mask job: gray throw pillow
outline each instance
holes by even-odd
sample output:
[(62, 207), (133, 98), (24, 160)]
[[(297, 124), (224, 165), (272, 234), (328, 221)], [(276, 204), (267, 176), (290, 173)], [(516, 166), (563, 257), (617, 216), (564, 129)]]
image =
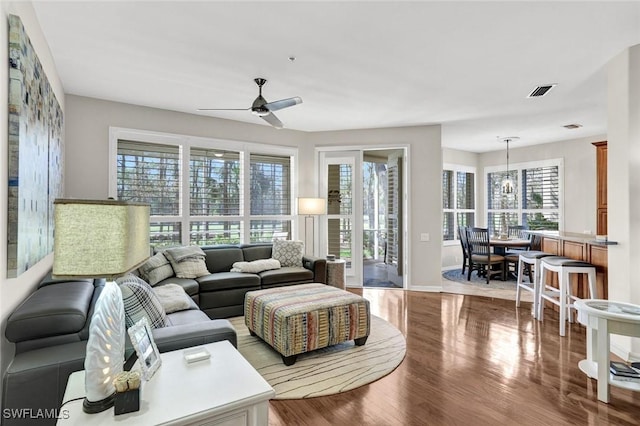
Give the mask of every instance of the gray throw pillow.
[(302, 241), (282, 240), (273, 240), (272, 258), (278, 260), (282, 267), (303, 267), (302, 259), (304, 252), (304, 244)]
[(170, 262), (175, 273), (175, 276), (179, 278), (197, 278), (205, 275), (209, 275), (210, 273), (207, 269), (205, 261), (205, 254), (200, 247), (194, 245), (190, 246), (173, 248), (165, 250), (164, 254)]
[(148, 322), (152, 328), (159, 328), (167, 326), (166, 314), (158, 298), (154, 293), (150, 285), (140, 278), (132, 274), (128, 274), (123, 277), (118, 278), (116, 282), (119, 286), (121, 291), (124, 305), (126, 327), (128, 328), (145, 316)]
[(159, 252), (147, 260), (138, 270), (141, 277), (152, 286), (165, 279), (173, 276), (174, 272), (170, 263), (162, 252)]

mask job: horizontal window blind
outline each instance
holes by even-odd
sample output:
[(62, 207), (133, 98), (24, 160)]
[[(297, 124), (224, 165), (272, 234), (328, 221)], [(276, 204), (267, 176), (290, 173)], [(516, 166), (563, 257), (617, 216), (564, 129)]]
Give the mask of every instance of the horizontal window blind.
[(457, 171), (456, 174), (456, 186), (457, 208), (460, 209), (475, 209), (475, 204), (474, 190), (475, 186), (475, 173)]
[(192, 148), (190, 152), (190, 216), (236, 216), (240, 214), (241, 191), (240, 166), (240, 154), (236, 152), (222, 152), (215, 150), (208, 150)]
[(250, 156), (250, 209), (251, 215), (289, 215), (291, 212), (291, 158), (287, 157), (252, 154)]
[(454, 189), (454, 183), (453, 179), (454, 171), (450, 170), (443, 170), (442, 181), (443, 209), (453, 209)]
[(150, 204), (150, 211), (152, 216), (169, 215), (178, 215), (180, 210), (180, 152), (178, 146), (171, 146), (123, 140), (119, 140), (117, 146), (117, 195), (119, 200), (141, 202)]
[(557, 209), (559, 206), (559, 170), (558, 166), (549, 166), (527, 169), (523, 170), (522, 177), (522, 185), (524, 190), (523, 203), (523, 209)]

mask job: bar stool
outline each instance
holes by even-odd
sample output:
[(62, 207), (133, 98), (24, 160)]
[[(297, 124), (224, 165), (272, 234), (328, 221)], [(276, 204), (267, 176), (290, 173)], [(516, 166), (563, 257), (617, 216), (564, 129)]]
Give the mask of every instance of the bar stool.
[[(564, 257), (554, 256), (549, 256), (541, 259), (540, 268), (540, 287), (538, 307), (538, 320), (543, 322), (544, 309), (543, 300), (547, 300), (554, 304), (559, 306), (559, 331), (560, 336), (565, 336), (566, 321), (573, 322), (570, 309), (575, 307), (571, 301), (581, 299), (571, 294), (570, 274), (588, 274), (589, 298), (596, 298), (596, 270), (595, 266), (587, 262), (577, 260)], [(546, 284), (546, 277), (545, 271), (550, 271), (558, 273), (558, 277), (559, 289)]]
[[(523, 251), (519, 256), (516, 289), (516, 307), (520, 307), (520, 301), (521, 289), (533, 292), (533, 309), (532, 313), (535, 319), (538, 317), (538, 310), (540, 286), (540, 263), (542, 258), (554, 255), (540, 251)], [(524, 268), (528, 266), (530, 283), (524, 282)], [(533, 266), (533, 273), (531, 270), (531, 266)]]

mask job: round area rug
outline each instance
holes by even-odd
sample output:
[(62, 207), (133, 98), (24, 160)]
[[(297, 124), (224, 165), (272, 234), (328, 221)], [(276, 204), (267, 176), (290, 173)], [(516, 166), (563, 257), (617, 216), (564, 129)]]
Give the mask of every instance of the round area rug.
[(495, 289), (515, 290), (516, 286), (515, 280), (502, 281), (496, 278), (490, 280), (488, 285), (486, 281), (486, 278), (478, 277), (476, 271), (472, 272), (470, 281), (467, 280), (467, 273), (463, 275), (461, 269), (454, 269), (443, 272), (443, 278), (463, 284), (479, 287)]
[(242, 316), (229, 319), (237, 331), (238, 339), (238, 350), (274, 389), (276, 393), (275, 399), (298, 399), (329, 395), (347, 391), (375, 381), (393, 371), (403, 361), (406, 351), (406, 340), (399, 330), (385, 320), (372, 315), (370, 334), (365, 346), (357, 346), (351, 341), (299, 355), (294, 365), (288, 367), (283, 364), (280, 354), (259, 338), (250, 336)]

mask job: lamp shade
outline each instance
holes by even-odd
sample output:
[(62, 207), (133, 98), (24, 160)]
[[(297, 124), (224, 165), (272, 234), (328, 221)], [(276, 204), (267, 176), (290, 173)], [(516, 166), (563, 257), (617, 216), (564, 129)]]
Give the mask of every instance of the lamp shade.
[(298, 198), (298, 215), (319, 215), (326, 214), (326, 200), (322, 198)]
[(91, 200), (57, 199), (54, 203), (54, 212), (55, 228), (53, 274), (57, 278), (71, 278), (75, 277), (90, 278), (104, 278), (113, 279), (126, 273), (141, 265), (150, 255), (149, 239), (149, 220), (150, 208), (148, 204), (133, 203), (111, 200)]

